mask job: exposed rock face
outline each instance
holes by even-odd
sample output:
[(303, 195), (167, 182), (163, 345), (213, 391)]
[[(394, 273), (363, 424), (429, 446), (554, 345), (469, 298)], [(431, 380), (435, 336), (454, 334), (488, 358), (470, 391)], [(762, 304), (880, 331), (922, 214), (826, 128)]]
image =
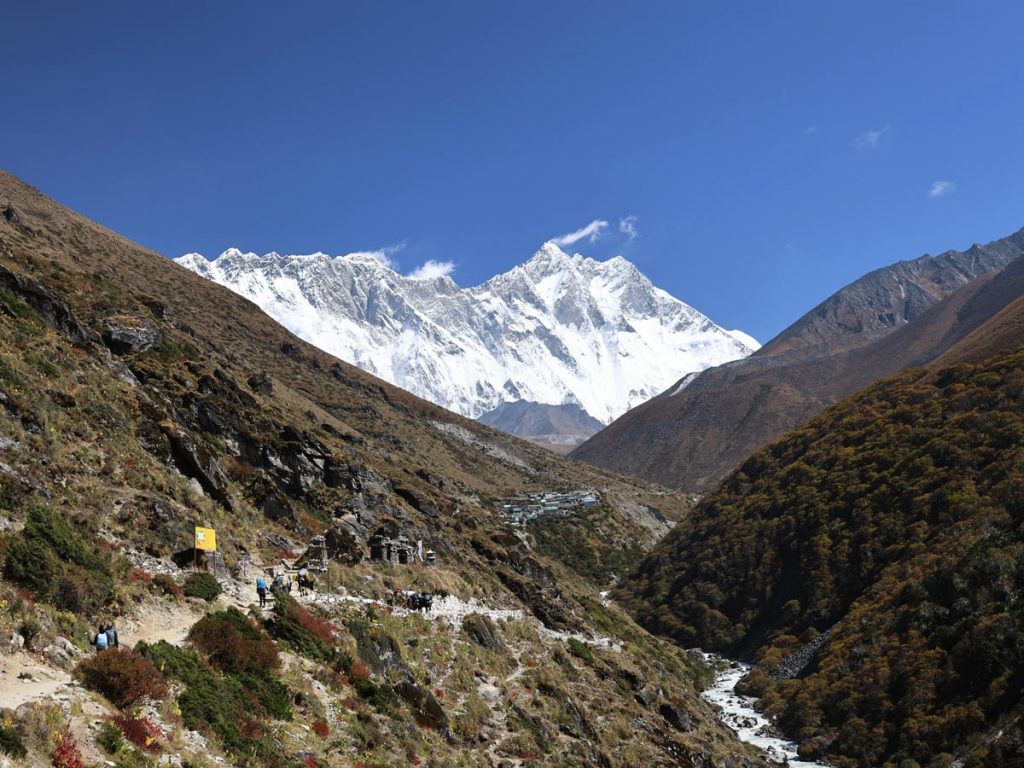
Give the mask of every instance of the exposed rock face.
[(7, 222), (17, 225), (21, 223), (21, 219), (16, 209), (11, 205), (9, 204), (4, 207), (3, 215)]
[(149, 321), (126, 317), (105, 319), (102, 335), (103, 343), (117, 355), (135, 354), (147, 351), (160, 346), (163, 341), (163, 334), (157, 326)]
[(6, 290), (31, 307), (52, 327), (68, 336), (72, 342), (80, 346), (85, 346), (95, 340), (95, 335), (79, 322), (69, 307), (49, 290), (30, 279), (0, 264), (0, 289)]
[(205, 445), (197, 441), (184, 430), (172, 423), (164, 421), (160, 426), (170, 443), (174, 461), (182, 473), (199, 481), (206, 493), (212, 498), (219, 502), (229, 511), (234, 511), (234, 503), (230, 495), (227, 478), (218, 460)]
[(504, 645), (498, 636), (496, 627), (491, 619), (487, 616), (479, 614), (471, 614), (463, 620), (463, 628), (478, 644), (487, 649), (496, 652), (504, 651)]
[(685, 378), (659, 396), (629, 412), (575, 450), (572, 457), (693, 492), (704, 492), (760, 447), (821, 412), (839, 399), (884, 377), (935, 358), (1005, 306), (1024, 282), (1024, 263), (1006, 267), (1024, 254), (1024, 230), (1012, 236), (986, 245), (902, 263), (869, 274), (831, 297), (751, 356)]

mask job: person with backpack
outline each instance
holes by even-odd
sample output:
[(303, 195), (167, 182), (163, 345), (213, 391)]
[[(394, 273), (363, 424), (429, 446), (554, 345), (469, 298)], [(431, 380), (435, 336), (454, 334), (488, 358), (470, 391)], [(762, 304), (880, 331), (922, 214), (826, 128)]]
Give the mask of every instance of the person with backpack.
[(97, 652), (107, 649), (109, 644), (104, 624), (100, 624), (97, 632), (93, 641), (93, 645), (96, 647)]
[(107, 640), (107, 644), (109, 648), (119, 648), (119, 643), (118, 634), (116, 629), (112, 623), (107, 623), (105, 633)]
[(261, 577), (256, 578), (256, 589), (259, 599), (260, 607), (263, 608), (266, 606), (266, 602), (267, 586), (265, 578)]

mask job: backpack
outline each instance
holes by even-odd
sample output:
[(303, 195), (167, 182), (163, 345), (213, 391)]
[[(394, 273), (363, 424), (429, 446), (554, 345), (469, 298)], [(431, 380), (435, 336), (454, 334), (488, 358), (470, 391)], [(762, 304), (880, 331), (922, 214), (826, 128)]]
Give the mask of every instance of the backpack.
[(256, 580), (256, 586), (257, 590), (266, 590), (266, 583), (265, 579), (261, 577)]
[(112, 628), (107, 629), (105, 634), (107, 639), (108, 646), (113, 647), (118, 647), (118, 637), (116, 629)]
[(107, 649), (108, 645), (108, 638), (106, 632), (102, 632), (97, 634), (95, 643), (97, 650), (102, 650)]

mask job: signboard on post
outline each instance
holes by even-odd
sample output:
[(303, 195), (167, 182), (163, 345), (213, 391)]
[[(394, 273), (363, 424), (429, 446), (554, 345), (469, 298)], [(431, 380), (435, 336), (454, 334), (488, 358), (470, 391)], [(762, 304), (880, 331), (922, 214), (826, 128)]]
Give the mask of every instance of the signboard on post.
[(216, 539), (216, 534), (215, 529), (195, 526), (195, 549), (199, 550), (215, 552), (217, 550)]

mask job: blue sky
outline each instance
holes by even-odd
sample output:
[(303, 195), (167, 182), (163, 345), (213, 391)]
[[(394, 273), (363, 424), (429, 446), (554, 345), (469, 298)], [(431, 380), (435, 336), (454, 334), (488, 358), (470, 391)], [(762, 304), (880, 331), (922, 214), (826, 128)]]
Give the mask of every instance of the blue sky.
[(522, 2), (150, 3), (19, 3), (4, 9), (0, 31), (4, 65), (0, 165), (87, 215), (168, 256), (195, 250), (212, 257), (230, 245), (256, 251), (341, 253), (400, 245), (391, 255), (407, 273), (428, 261), (453, 262), (455, 280), (469, 286), (526, 259), (544, 241), (606, 220), (596, 240), (585, 236), (569, 248), (603, 259), (621, 252), (659, 285), (723, 323), (766, 340), (834, 290), (870, 269), (903, 259), (1004, 236), (1024, 226), (1024, 4), (1007, 2)]

